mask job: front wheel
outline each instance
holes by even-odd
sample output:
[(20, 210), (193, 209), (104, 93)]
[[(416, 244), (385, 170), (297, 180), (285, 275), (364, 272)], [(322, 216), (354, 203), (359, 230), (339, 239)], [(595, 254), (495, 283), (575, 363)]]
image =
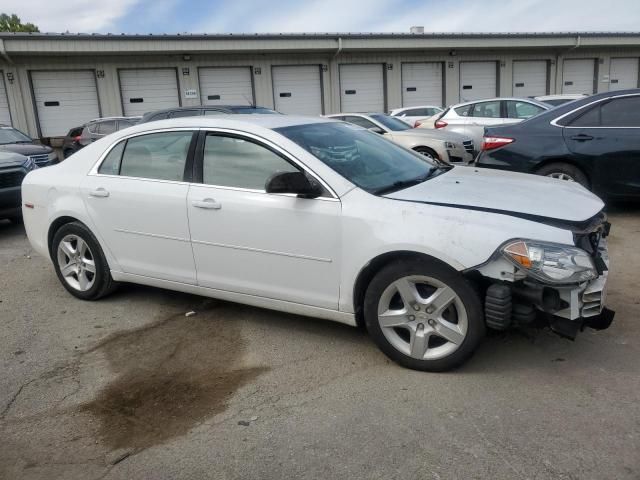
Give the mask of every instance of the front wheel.
[(415, 151), (428, 158), (428, 159), (436, 161), (439, 160), (439, 157), (435, 151), (427, 147), (417, 147), (413, 150)]
[(398, 261), (385, 267), (374, 277), (365, 294), (364, 315), (368, 331), (381, 350), (390, 358), (399, 364), (408, 368), (425, 371), (444, 371), (457, 367), (472, 355), (486, 332), (480, 299), (472, 285), (459, 273), (437, 260), (423, 259)]
[(64, 225), (57, 230), (53, 238), (52, 251), (52, 257), (57, 276), (67, 291), (76, 297), (85, 300), (96, 300), (106, 295), (115, 289), (116, 285), (111, 276), (107, 261), (101, 248), (96, 238), (86, 226), (78, 222), (73, 222)]

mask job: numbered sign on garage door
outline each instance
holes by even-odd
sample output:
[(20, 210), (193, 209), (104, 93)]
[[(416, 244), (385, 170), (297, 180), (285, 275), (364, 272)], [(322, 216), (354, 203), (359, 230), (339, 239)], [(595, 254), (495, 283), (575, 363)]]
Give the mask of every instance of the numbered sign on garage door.
[(595, 90), (595, 59), (566, 59), (563, 63), (562, 93), (579, 94), (593, 94)]
[(34, 71), (30, 72), (37, 113), (40, 135), (44, 137), (65, 136), (71, 128), (80, 126), (93, 119), (100, 117), (99, 105), (94, 71), (88, 70), (84, 71)]
[(521, 98), (538, 96), (548, 94), (548, 62), (544, 61), (513, 61), (513, 95)]
[(137, 116), (152, 111), (180, 106), (176, 72), (175, 68), (159, 68), (157, 69), (124, 69), (119, 71), (119, 75), (123, 108), (124, 116)]
[(272, 66), (272, 74), (275, 109), (280, 112), (286, 114), (313, 115), (319, 115), (323, 114), (322, 101), (322, 94), (321, 71), (319, 65), (308, 65), (304, 66)]
[(428, 105), (443, 106), (443, 85), (442, 62), (431, 62), (429, 63), (402, 63), (402, 101), (403, 107)]
[(385, 107), (384, 94), (384, 81), (383, 64), (346, 64), (339, 67), (340, 76), (341, 102), (341, 111), (346, 113), (361, 112), (384, 112)]
[(254, 99), (251, 72), (251, 67), (208, 67), (198, 69), (200, 86), (201, 103), (205, 105), (250, 105), (254, 104)]
[(4, 78), (4, 72), (0, 70), (0, 124), (7, 125), (11, 125), (11, 118), (7, 94), (5, 87)]
[(638, 88), (639, 84), (638, 72), (639, 68), (639, 58), (612, 58), (610, 65), (610, 90), (617, 90)]
[(497, 62), (488, 61), (486, 62), (460, 62), (460, 101), (462, 102), (497, 97)]

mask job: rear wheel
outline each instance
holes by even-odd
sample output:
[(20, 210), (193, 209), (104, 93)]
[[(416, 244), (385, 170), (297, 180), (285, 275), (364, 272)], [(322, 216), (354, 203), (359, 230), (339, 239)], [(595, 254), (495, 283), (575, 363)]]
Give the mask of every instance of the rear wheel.
[(96, 300), (110, 293), (115, 289), (116, 285), (111, 276), (105, 256), (97, 240), (87, 227), (78, 222), (72, 222), (64, 225), (57, 230), (53, 238), (52, 255), (57, 276), (67, 291), (78, 298), (85, 300)]
[(365, 295), (364, 316), (368, 331), (381, 350), (390, 358), (401, 365), (415, 370), (432, 371), (444, 371), (457, 367), (472, 355), (485, 333), (485, 327), (480, 300), (472, 285), (459, 273), (438, 261), (427, 259), (400, 260), (382, 269), (371, 282)]
[(589, 182), (587, 176), (576, 166), (566, 163), (553, 163), (544, 166), (537, 171), (537, 174), (571, 182), (576, 182), (588, 189), (590, 188)]

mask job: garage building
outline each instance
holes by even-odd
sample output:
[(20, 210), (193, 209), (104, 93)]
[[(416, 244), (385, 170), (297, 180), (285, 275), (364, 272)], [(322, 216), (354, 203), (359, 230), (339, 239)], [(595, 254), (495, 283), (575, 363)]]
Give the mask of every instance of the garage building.
[(36, 138), (56, 138), (87, 121), (102, 116), (141, 115), (148, 111), (177, 106), (216, 105), (258, 105), (276, 109), (286, 114), (317, 115), (341, 112), (388, 111), (396, 108), (423, 105), (446, 106), (463, 101), (502, 96), (526, 97), (558, 93), (591, 93), (638, 87), (640, 64), (640, 33), (441, 34), (420, 33), (402, 34), (221, 34), (145, 35), (0, 33), (0, 124), (11, 124)]

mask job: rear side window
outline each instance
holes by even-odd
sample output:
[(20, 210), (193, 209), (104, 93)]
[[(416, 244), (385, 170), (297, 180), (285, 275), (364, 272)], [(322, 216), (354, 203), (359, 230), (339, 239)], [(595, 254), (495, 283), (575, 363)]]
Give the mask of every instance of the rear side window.
[[(467, 105), (459, 107), (458, 107), (454, 109), (457, 115), (464, 117), (470, 116), (469, 115), (470, 111), (473, 105), (471, 104), (472, 105)], [(447, 112), (449, 111), (447, 108)]]
[(178, 132), (162, 132), (134, 137), (122, 142), (112, 149), (105, 159), (99, 169), (99, 173), (151, 179), (182, 181), (184, 177), (184, 172), (189, 148), (193, 134), (191, 131), (180, 131)]
[(493, 118), (501, 118), (500, 107), (501, 101), (492, 101), (490, 102), (483, 102), (475, 104), (472, 112), (472, 117)]
[(346, 116), (345, 115), (344, 120), (348, 122), (362, 127), (367, 129), (371, 128), (375, 128), (376, 126), (374, 123), (364, 118), (357, 116)]
[(95, 133), (102, 135), (107, 135), (116, 131), (116, 122), (114, 121), (105, 121), (97, 124), (94, 129)]
[(507, 117), (514, 119), (527, 119), (532, 117), (544, 111), (544, 109), (536, 105), (532, 104), (528, 102), (518, 101), (506, 101), (507, 109)]
[(640, 96), (634, 96), (632, 97), (624, 97), (601, 103), (593, 107), (568, 124), (569, 126), (586, 128), (591, 127), (616, 127), (620, 128), (629, 127), (640, 127)]
[(118, 130), (124, 129), (137, 124), (137, 121), (133, 120), (119, 120), (118, 125)]

